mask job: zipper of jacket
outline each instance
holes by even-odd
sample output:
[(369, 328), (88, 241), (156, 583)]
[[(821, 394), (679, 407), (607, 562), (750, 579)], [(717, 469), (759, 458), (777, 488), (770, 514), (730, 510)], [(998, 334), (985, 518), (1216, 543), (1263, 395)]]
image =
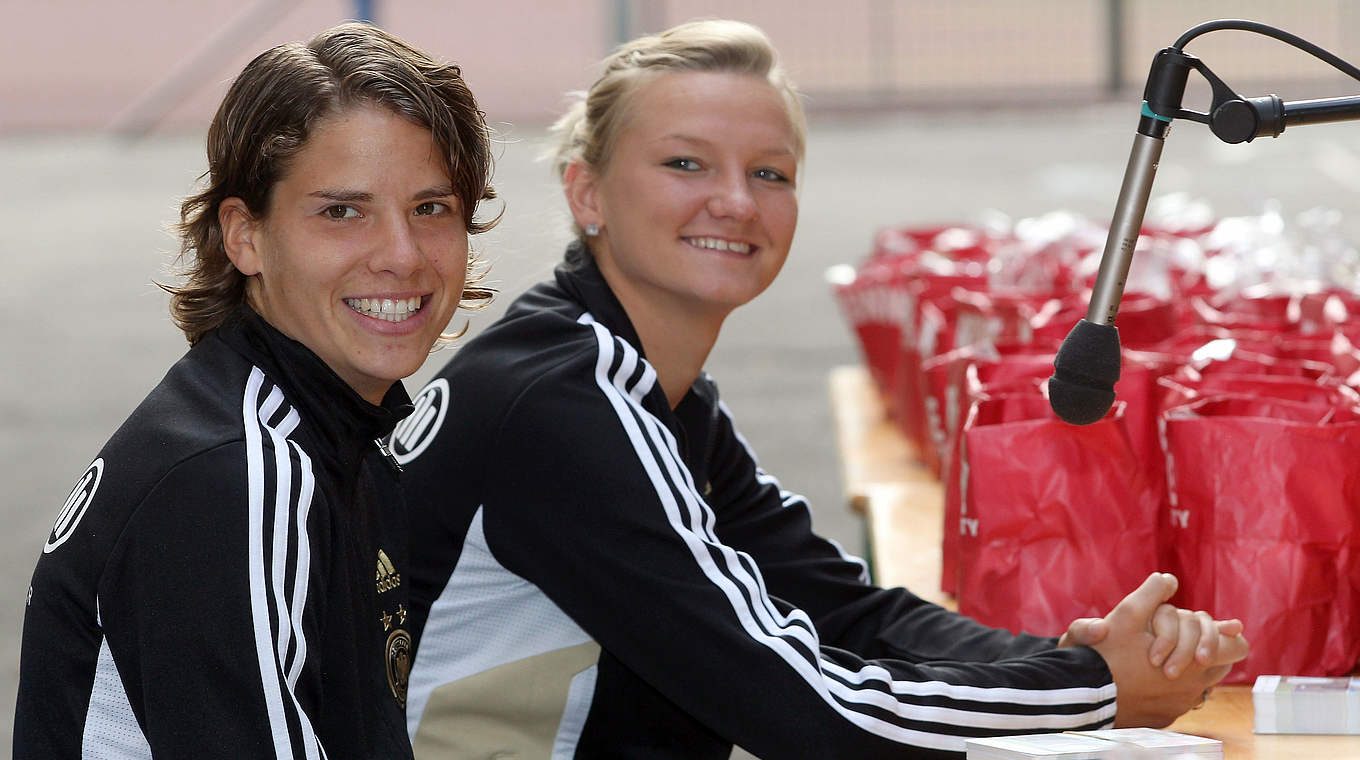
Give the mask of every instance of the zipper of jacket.
[(396, 473), (400, 474), (405, 471), (382, 439), (378, 438), (373, 441), (382, 455), (387, 461)]

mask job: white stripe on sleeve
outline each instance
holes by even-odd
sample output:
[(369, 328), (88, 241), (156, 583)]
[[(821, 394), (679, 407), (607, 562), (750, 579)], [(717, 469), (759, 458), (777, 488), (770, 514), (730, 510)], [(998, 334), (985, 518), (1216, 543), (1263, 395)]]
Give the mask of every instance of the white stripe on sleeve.
[[(718, 406), (732, 428), (736, 438), (756, 467), (757, 482), (771, 485), (780, 491), (783, 506), (787, 507), (797, 503), (808, 504), (802, 495), (784, 489), (778, 479), (760, 468), (758, 459), (753, 448), (738, 429), (730, 410), (725, 403), (720, 400)], [(868, 564), (864, 559), (845, 550), (842, 545), (833, 539), (823, 537), (838, 553), (843, 560), (860, 567), (859, 580), (866, 585), (871, 582)]]
[[(923, 747), (962, 751), (964, 736), (906, 727), (902, 722), (922, 722), (981, 728), (1027, 729), (1075, 727), (1114, 717), (1114, 702), (1077, 714), (1016, 715), (951, 707), (923, 706), (897, 696), (993, 703), (1009, 703), (1044, 706), (1113, 700), (1115, 686), (1032, 690), (970, 686), (937, 682), (896, 681), (883, 667), (868, 663), (855, 672), (821, 657), (819, 641), (807, 615), (799, 609), (781, 616), (768, 597), (753, 560), (718, 541), (711, 530), (716, 518), (691, 481), (670, 431), (640, 404), (655, 376), (647, 373), (629, 392), (622, 384), (628, 379), (621, 371), (610, 374), (617, 344), (625, 353), (619, 369), (636, 367), (635, 348), (615, 338), (587, 312), (577, 320), (594, 328), (599, 346), (595, 380), (617, 415), (673, 529), (684, 542), (704, 575), (725, 595), (741, 627), (754, 640), (776, 652), (835, 711), (850, 722), (874, 734)], [(855, 705), (872, 705), (874, 715), (858, 710)], [(721, 565), (713, 559), (715, 553), (723, 558)]]
[[(275, 386), (261, 404), (260, 396), (266, 381), (263, 372), (255, 366), (248, 379), (242, 407), (247, 456), (249, 515), (248, 558), (251, 605), (257, 661), (275, 755), (279, 760), (296, 756), (289, 735), (287, 712), (290, 705), (299, 722), (304, 756), (310, 760), (318, 760), (323, 753), (307, 714), (302, 709), (293, 690), (307, 651), (301, 625), (310, 556), (307, 543), (305, 519), (314, 489), (309, 459), (299, 450), (299, 503), (292, 504), (293, 463), (287, 438), (300, 422), (294, 409), (288, 409), (278, 426), (269, 424), (284, 404), (282, 392)], [(294, 608), (290, 610), (285, 585), (287, 566), (289, 523), (295, 508), (298, 515), (298, 548), (294, 563)], [(273, 537), (265, 536), (266, 491), (271, 484), (274, 490)], [(289, 637), (297, 639), (293, 667), (287, 670), (287, 704), (279, 676), (284, 673)], [(274, 453), (272, 471), (264, 450), (264, 437), (267, 433)], [(266, 577), (266, 546), (273, 558)], [(277, 622), (271, 624), (271, 590)]]

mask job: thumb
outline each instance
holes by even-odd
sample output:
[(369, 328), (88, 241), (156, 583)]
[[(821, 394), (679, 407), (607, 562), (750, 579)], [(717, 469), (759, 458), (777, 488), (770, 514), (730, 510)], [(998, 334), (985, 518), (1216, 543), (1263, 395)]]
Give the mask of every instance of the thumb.
[(1059, 642), (1059, 647), (1076, 646), (1093, 646), (1103, 640), (1108, 635), (1108, 624), (1101, 618), (1080, 618), (1073, 621)]
[(1129, 615), (1136, 620), (1150, 620), (1157, 607), (1169, 600), (1175, 593), (1178, 587), (1178, 581), (1175, 576), (1168, 573), (1154, 572), (1136, 589), (1127, 595), (1116, 607), (1111, 614)]
[(1217, 625), (1219, 634), (1231, 638), (1240, 635), (1244, 630), (1244, 624), (1238, 619), (1231, 619), (1224, 621), (1217, 621)]

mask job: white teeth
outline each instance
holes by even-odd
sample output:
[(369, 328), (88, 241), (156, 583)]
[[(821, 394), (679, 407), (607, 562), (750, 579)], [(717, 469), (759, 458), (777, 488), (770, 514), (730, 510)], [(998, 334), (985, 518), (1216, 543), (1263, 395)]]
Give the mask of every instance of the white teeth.
[(731, 241), (718, 238), (708, 237), (694, 237), (692, 238), (686, 238), (687, 242), (698, 247), (714, 250), (723, 251), (730, 251), (743, 254), (749, 253), (751, 249), (751, 245), (745, 242)]
[(391, 322), (403, 322), (421, 309), (421, 297), (411, 297), (402, 299), (357, 298), (345, 299), (347, 306), (359, 313), (369, 317)]

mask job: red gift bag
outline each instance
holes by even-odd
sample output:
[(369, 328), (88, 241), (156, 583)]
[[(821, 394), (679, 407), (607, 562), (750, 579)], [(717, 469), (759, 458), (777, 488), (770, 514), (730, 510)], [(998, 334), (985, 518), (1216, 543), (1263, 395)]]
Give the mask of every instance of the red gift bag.
[(990, 252), (998, 238), (998, 233), (976, 225), (961, 223), (953, 224), (893, 226), (881, 228), (875, 234), (871, 256), (875, 258), (885, 256), (918, 255), (926, 250), (951, 260), (971, 260), (984, 262), (990, 258)]
[(1232, 329), (1271, 331), (1298, 331), (1300, 318), (1297, 303), (1288, 295), (1271, 295), (1253, 298), (1245, 297), (1239, 294), (1216, 294), (1208, 297), (1195, 297), (1190, 299), (1190, 306), (1200, 323)]
[(1352, 316), (1360, 305), (1360, 297), (1348, 291), (1329, 290), (1305, 294), (1254, 293), (1236, 294), (1221, 294), (1192, 298), (1190, 302), (1198, 320), (1206, 324), (1237, 328), (1260, 329), (1306, 335), (1331, 332), (1354, 324)]
[(982, 342), (997, 344), (1040, 344), (1056, 346), (1062, 339), (1054, 340), (1045, 335), (1036, 336), (1036, 327), (1042, 327), (1051, 319), (1050, 315), (1062, 311), (1067, 304), (1053, 292), (1032, 293), (983, 291), (956, 289), (952, 294), (955, 303), (955, 346), (964, 346)]
[(914, 307), (910, 297), (898, 283), (903, 262), (901, 258), (882, 256), (865, 263), (853, 276), (835, 284), (834, 290), (843, 313), (858, 337), (865, 364), (886, 405), (890, 404), (904, 332), (913, 329), (911, 323)]
[(963, 497), (959, 525), (958, 601), (960, 611), (986, 624), (1047, 635), (1060, 635), (1077, 616), (1103, 616), (1156, 568), (1155, 524), (1157, 501), (1144, 478), (1142, 465), (1134, 454), (1123, 422), (1123, 403), (1117, 403), (1105, 419), (1088, 426), (1071, 426), (1055, 418), (1044, 395), (1030, 392), (975, 402), (965, 427), (961, 449)]
[(1291, 359), (1303, 359), (1323, 362), (1331, 365), (1337, 378), (1348, 378), (1360, 370), (1360, 351), (1346, 334), (1338, 329), (1331, 332), (1308, 335), (1279, 335), (1272, 353), (1277, 357)]
[(1360, 406), (1360, 392), (1337, 382), (1276, 375), (1220, 374), (1201, 375), (1192, 371), (1185, 371), (1158, 378), (1158, 416), (1167, 409), (1191, 403), (1202, 398), (1228, 396), (1275, 399), (1329, 407)]
[(951, 261), (943, 261), (943, 267), (951, 273), (938, 273), (941, 264), (922, 260), (926, 258), (940, 259), (939, 254), (911, 247), (909, 237), (899, 250), (878, 251), (855, 270), (834, 266), (827, 274), (841, 308), (859, 338), (865, 361), (890, 413), (895, 413), (897, 375), (905, 346), (914, 346), (919, 340), (919, 309), (922, 290), (936, 278), (952, 277), (944, 287), (982, 281), (984, 274), (979, 263), (970, 267), (977, 270), (968, 274), (954, 274), (952, 270), (968, 268), (962, 263), (956, 268)]
[(1360, 561), (1360, 419), (1351, 408), (1256, 397), (1207, 398), (1168, 410), (1162, 417), (1162, 435), (1166, 451), (1171, 525), (1171, 554), (1175, 557), (1182, 583), (1175, 602), (1184, 607), (1207, 610), (1217, 618), (1242, 618), (1252, 645), (1250, 656), (1230, 672), (1227, 682), (1249, 682), (1260, 674), (1341, 675), (1350, 672), (1360, 657), (1360, 606), (1357, 601)]
[(932, 390), (927, 406), (934, 433), (939, 439), (939, 458), (940, 476), (945, 486), (943, 515), (944, 523), (941, 557), (941, 589), (948, 594), (956, 593), (960, 470), (958, 459), (959, 436), (969, 409), (976, 400), (1014, 392), (1033, 394), (1052, 372), (1053, 352), (1034, 353), (1031, 347), (1010, 344), (1001, 346), (969, 346), (939, 356), (927, 363), (927, 374)]
[(1236, 349), (1252, 351), (1258, 353), (1269, 353), (1276, 345), (1277, 333), (1266, 331), (1225, 328), (1211, 325), (1196, 324), (1182, 329), (1151, 349), (1155, 352), (1181, 356), (1188, 359), (1192, 353), (1213, 341), (1231, 339)]
[(914, 446), (919, 455), (925, 455), (932, 443), (926, 415), (925, 400), (928, 392), (923, 369), (924, 362), (957, 346), (957, 317), (958, 302), (954, 294), (972, 288), (984, 288), (983, 281), (972, 276), (958, 275), (916, 276), (905, 286), (914, 307), (910, 332), (905, 331), (896, 366), (893, 407), (898, 410), (896, 418), (904, 435)]
[(970, 405), (968, 368), (974, 366), (980, 368), (971, 376), (975, 387), (1018, 379), (1042, 379), (1051, 375), (1055, 351), (1022, 343), (1010, 342), (981, 342), (959, 347), (926, 360), (922, 365), (926, 391), (925, 400), (925, 417), (934, 451), (921, 453), (923, 461), (942, 479), (946, 473), (945, 464), (953, 447), (957, 431), (961, 428)]
[(1118, 330), (1121, 347), (1125, 349), (1149, 350), (1176, 334), (1184, 325), (1182, 311), (1175, 302), (1161, 299), (1145, 294), (1130, 293), (1124, 296), (1120, 304), (1116, 324)]

